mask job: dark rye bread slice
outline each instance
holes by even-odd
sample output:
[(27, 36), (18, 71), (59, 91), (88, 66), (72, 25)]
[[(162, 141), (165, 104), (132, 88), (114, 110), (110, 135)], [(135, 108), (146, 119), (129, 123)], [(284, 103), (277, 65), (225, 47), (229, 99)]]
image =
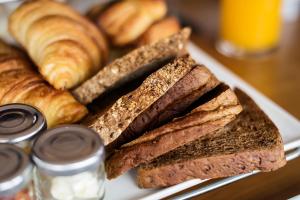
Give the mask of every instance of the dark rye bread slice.
[(114, 178), (137, 166), (142, 163), (146, 163), (159, 156), (185, 144), (212, 133), (217, 130), (223, 127), (235, 118), (235, 116), (241, 112), (242, 108), (239, 103), (235, 94), (228, 86), (222, 84), (217, 87), (200, 98), (195, 104), (191, 106), (192, 108), (189, 113), (182, 117), (175, 119), (171, 122), (149, 132), (131, 142), (124, 145), (107, 159), (106, 164), (106, 169), (108, 179)]
[(162, 66), (172, 59), (180, 55), (183, 55), (185, 51), (185, 46), (188, 39), (190, 35), (191, 30), (188, 28), (183, 28), (180, 32), (169, 37), (161, 40), (153, 44), (149, 45), (142, 46), (130, 52), (126, 55), (113, 61), (113, 62), (101, 69), (98, 73), (78, 87), (72, 92), (76, 99), (83, 104), (87, 104), (90, 103), (99, 96), (107, 91), (120, 86), (128, 82), (136, 79), (145, 74), (149, 74)]
[(188, 73), (190, 72), (195, 65), (195, 61), (188, 56), (187, 56), (177, 58), (163, 67), (159, 69), (146, 78), (138, 88), (127, 94), (118, 99), (105, 113), (87, 124), (91, 128), (97, 132), (98, 132), (103, 140), (105, 145), (107, 145), (117, 140), (120, 136), (133, 121), (137, 117), (142, 113), (167, 92), (176, 83)]
[(283, 143), (279, 131), (273, 123), (263, 111), (257, 106), (253, 100), (240, 90), (236, 89), (235, 91), (243, 108), (243, 112), (232, 122), (222, 129), (216, 132), (215, 136), (208, 137), (191, 142), (157, 158), (150, 163), (141, 165), (137, 171), (137, 180), (139, 187), (146, 188), (153, 188), (169, 186), (180, 183), (193, 178), (207, 179), (224, 177), (236, 175), (253, 171), (253, 170), (272, 171), (284, 166), (286, 162), (284, 154)]

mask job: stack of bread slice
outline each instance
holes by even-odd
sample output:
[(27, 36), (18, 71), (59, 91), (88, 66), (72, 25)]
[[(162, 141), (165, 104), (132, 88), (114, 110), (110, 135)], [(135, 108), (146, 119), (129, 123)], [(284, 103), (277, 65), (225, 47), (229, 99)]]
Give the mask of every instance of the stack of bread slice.
[(152, 188), (170, 186), (194, 178), (209, 179), (230, 176), (248, 172), (253, 170), (270, 171), (281, 167), (286, 163), (284, 153), (282, 140), (278, 130), (274, 124), (255, 103), (251, 98), (238, 89), (233, 90), (227, 85), (218, 80), (210, 70), (204, 66), (195, 62), (189, 55), (185, 54), (185, 46), (189, 33), (189, 29), (184, 29), (179, 33), (150, 45), (143, 46), (118, 59), (105, 67), (95, 76), (74, 90), (76, 97), (83, 103), (89, 103), (100, 95), (117, 87), (124, 87), (125, 83), (142, 79), (141, 83), (130, 92), (120, 97), (104, 112), (98, 115), (89, 121), (85, 121), (86, 125), (98, 132), (107, 147), (108, 153), (106, 164), (106, 170), (108, 179), (116, 178), (133, 168), (137, 168), (137, 181), (139, 186), (143, 188)]
[(205, 137), (203, 137), (179, 147), (169, 152), (154, 159), (149, 163), (144, 163), (139, 166), (137, 172), (137, 180), (140, 187), (146, 188), (163, 187), (176, 184), (194, 178), (207, 179), (224, 177), (247, 173), (256, 170), (264, 171), (264, 172), (276, 170), (286, 164), (282, 140), (279, 132), (275, 125), (269, 118), (256, 104), (252, 99), (239, 89), (234, 90), (244, 110), (238, 115), (236, 119), (224, 127)]

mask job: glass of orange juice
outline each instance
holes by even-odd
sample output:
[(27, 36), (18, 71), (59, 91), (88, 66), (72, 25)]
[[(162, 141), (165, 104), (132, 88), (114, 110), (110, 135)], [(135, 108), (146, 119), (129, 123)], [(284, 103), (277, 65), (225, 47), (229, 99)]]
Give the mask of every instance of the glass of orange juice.
[(264, 54), (277, 47), (280, 35), (281, 21), (281, 15), (280, 11), (281, 5), (281, 0), (221, 0), (220, 36), (217, 46), (218, 51), (228, 56), (240, 57), (249, 56), (254, 56)]

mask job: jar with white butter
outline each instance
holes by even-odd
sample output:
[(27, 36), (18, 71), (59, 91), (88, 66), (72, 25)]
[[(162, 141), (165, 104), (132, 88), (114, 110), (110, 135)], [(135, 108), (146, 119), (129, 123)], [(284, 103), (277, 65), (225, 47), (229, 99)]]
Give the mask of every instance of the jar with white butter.
[(10, 144), (0, 144), (0, 200), (34, 200), (33, 195), (32, 179), (32, 165), (30, 161), (29, 156), (20, 148), (14, 145)]
[(29, 105), (14, 103), (16, 104), (9, 104), (0, 106), (0, 143), (8, 143), (16, 145), (22, 148), (26, 153), (30, 153), (31, 146), (35, 138), (44, 131), (46, 130), (47, 126), (46, 121), (42, 113), (37, 109)]
[(35, 190), (37, 199), (40, 200), (96, 200), (103, 199), (104, 195), (104, 182), (105, 178), (104, 163), (104, 146), (98, 134), (93, 131), (92, 130), (80, 125), (65, 125), (48, 130), (37, 139), (33, 147), (33, 153), (32, 158), (36, 166), (34, 173)]

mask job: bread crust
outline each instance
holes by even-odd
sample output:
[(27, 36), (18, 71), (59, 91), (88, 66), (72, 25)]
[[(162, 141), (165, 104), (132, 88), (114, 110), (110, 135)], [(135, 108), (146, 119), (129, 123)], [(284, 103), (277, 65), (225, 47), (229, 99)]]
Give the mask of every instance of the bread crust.
[(157, 168), (150, 169), (138, 168), (137, 182), (139, 187), (144, 188), (153, 188), (170, 186), (195, 178), (203, 179), (208, 179), (232, 176), (240, 174), (248, 173), (255, 170), (259, 170), (264, 172), (273, 171), (285, 165), (284, 154), (281, 148), (279, 147), (270, 150), (258, 150), (247, 152), (239, 152), (234, 155), (218, 155), (210, 157), (194, 159), (195, 160), (188, 160), (178, 163)]

